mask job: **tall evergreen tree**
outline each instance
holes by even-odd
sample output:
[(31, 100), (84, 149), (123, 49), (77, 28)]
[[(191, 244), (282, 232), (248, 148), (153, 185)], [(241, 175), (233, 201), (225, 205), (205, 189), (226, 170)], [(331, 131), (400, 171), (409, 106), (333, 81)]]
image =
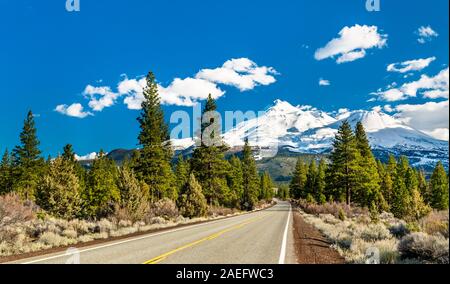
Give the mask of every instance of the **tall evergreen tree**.
[(40, 177), (44, 168), (44, 160), (40, 157), (41, 153), (38, 147), (40, 143), (37, 137), (33, 112), (29, 111), (25, 120), (23, 128), (20, 134), (20, 145), (16, 146), (13, 151), (13, 159), (15, 172), (14, 173), (14, 189), (22, 198), (34, 200), (35, 196), (35, 191)]
[(333, 144), (333, 150), (330, 157), (331, 163), (327, 176), (328, 176), (328, 184), (331, 188), (335, 197), (339, 200), (344, 200), (349, 206), (352, 199), (352, 195), (356, 188), (357, 179), (360, 172), (360, 167), (358, 162), (361, 156), (358, 150), (356, 141), (350, 125), (347, 121), (344, 121), (338, 131)]
[(179, 209), (182, 216), (190, 218), (199, 217), (205, 216), (207, 212), (207, 204), (204, 194), (203, 196), (201, 185), (197, 181), (194, 175), (191, 174), (188, 182), (185, 186), (179, 197), (177, 204)]
[(319, 165), (317, 173), (316, 184), (316, 197), (315, 195), (316, 200), (319, 204), (323, 204), (326, 203), (326, 198), (325, 194), (326, 186), (326, 175), (327, 165), (324, 159), (321, 159)]
[(263, 173), (260, 178), (260, 194), (259, 199), (262, 200), (271, 201), (273, 197), (273, 182), (269, 173), (267, 171)]
[(408, 190), (405, 180), (405, 176), (403, 173), (406, 162), (406, 160), (403, 160), (402, 163), (398, 163), (394, 174), (393, 183), (393, 187), (390, 208), (395, 217), (399, 218), (403, 218), (409, 215), (408, 208), (411, 201), (411, 197)]
[(187, 161), (182, 157), (184, 156), (180, 154), (178, 157), (175, 167), (175, 176), (176, 184), (178, 188), (178, 192), (180, 192), (185, 185), (189, 180), (190, 174), (190, 168), (189, 161)]
[(310, 197), (316, 199), (317, 193), (317, 179), (318, 171), (317, 166), (315, 160), (312, 160), (308, 168), (306, 186), (306, 194), (312, 196)]
[(37, 190), (37, 203), (40, 207), (56, 217), (70, 219), (80, 216), (81, 206), (81, 189), (73, 164), (69, 162), (61, 157), (57, 157), (56, 159), (50, 162), (48, 173), (45, 174), (39, 184)]
[(76, 163), (76, 159), (74, 149), (73, 151), (73, 146), (70, 144), (68, 144), (64, 146), (63, 151), (62, 158), (67, 161), (72, 163)]
[(291, 196), (296, 199), (302, 198), (306, 198), (307, 193), (306, 192), (307, 173), (308, 173), (307, 167), (301, 158), (299, 158), (297, 162), (292, 180), (290, 184), (290, 188)]
[(419, 170), (417, 173), (418, 181), (418, 188), (420, 193), (424, 200), (426, 204), (430, 204), (431, 200), (431, 196), (430, 195), (428, 182), (427, 182), (425, 174), (423, 170)]
[(243, 199), (244, 191), (243, 177), (242, 164), (241, 160), (237, 157), (233, 155), (229, 160), (230, 166), (230, 170), (227, 177), (229, 189), (230, 189), (232, 197), (231, 203), (231, 207), (240, 208)]
[(416, 220), (418, 220), (424, 216), (429, 213), (430, 209), (425, 203), (419, 191), (419, 182), (417, 176), (416, 171), (410, 167), (406, 173), (405, 184), (407, 188), (409, 196), (408, 212), (407, 216)]
[(8, 193), (12, 191), (13, 182), (13, 178), (12, 173), (13, 173), (12, 162), (11, 158), (9, 154), (9, 151), (6, 149), (2, 158), (0, 162), (0, 195)]
[(61, 156), (62, 160), (63, 159), (74, 166), (73, 167), (78, 178), (81, 190), (83, 191), (86, 185), (86, 171), (81, 164), (77, 161), (75, 151), (74, 153), (73, 146), (70, 144), (66, 144), (63, 149), (63, 153)]
[(148, 202), (149, 198), (148, 186), (144, 182), (140, 182), (136, 177), (128, 162), (127, 162), (119, 169), (118, 173), (117, 186), (119, 190), (120, 194), (120, 200), (117, 204), (116, 211), (120, 210), (133, 222), (137, 221), (142, 220), (144, 216), (148, 210), (149, 204)]
[(140, 179), (144, 180), (150, 188), (152, 200), (157, 200), (165, 197), (174, 198), (175, 187), (173, 173), (171, 167), (172, 150), (169, 141), (168, 127), (164, 120), (164, 115), (160, 103), (160, 99), (158, 93), (158, 86), (154, 75), (151, 71), (147, 76), (146, 80), (147, 84), (143, 92), (144, 99), (142, 103), (142, 109), (138, 118), (141, 130), (138, 137), (139, 143), (142, 147), (136, 160), (135, 169)]
[(430, 199), (432, 208), (439, 210), (445, 210), (449, 208), (449, 189), (448, 178), (444, 168), (442, 162), (438, 162), (430, 180), (430, 195), (431, 193)]
[(371, 148), (364, 128), (362, 123), (358, 121), (355, 131), (356, 146), (359, 151), (359, 158), (358, 162), (360, 171), (357, 180), (355, 192), (355, 199), (359, 205), (370, 208), (372, 204), (377, 204), (377, 210), (387, 210), (387, 204), (380, 190), (380, 181), (379, 170)]
[(117, 178), (118, 172), (115, 163), (107, 157), (102, 150), (101, 150), (96, 160), (94, 160), (92, 167), (89, 172), (87, 178), (87, 185), (83, 193), (83, 213), (88, 217), (102, 217), (106, 216), (112, 212), (114, 208), (114, 204), (120, 201), (120, 192), (117, 186)]
[(258, 201), (259, 183), (259, 179), (257, 171), (256, 164), (255, 160), (252, 154), (252, 151), (247, 138), (245, 144), (243, 151), (242, 161), (243, 181), (244, 188), (243, 205), (242, 207), (248, 210), (253, 210)]
[(204, 109), (202, 115), (201, 131), (200, 135), (201, 139), (201, 146), (195, 149), (191, 161), (191, 168), (202, 187), (205, 196), (209, 204), (222, 205), (230, 201), (230, 191), (228, 187), (226, 178), (229, 164), (224, 158), (224, 154), (227, 149), (221, 139), (219, 124), (217, 113), (217, 108), (214, 99), (209, 95)]

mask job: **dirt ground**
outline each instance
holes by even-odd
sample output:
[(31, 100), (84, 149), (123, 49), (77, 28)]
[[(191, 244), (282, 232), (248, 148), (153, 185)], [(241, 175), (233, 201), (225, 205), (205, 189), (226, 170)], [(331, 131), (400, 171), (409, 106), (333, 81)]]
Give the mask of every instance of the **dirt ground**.
[(306, 223), (297, 209), (293, 209), (294, 241), (297, 259), (297, 263), (302, 264), (344, 264), (345, 262), (343, 257), (341, 257), (337, 251), (330, 247), (330, 244), (325, 237), (322, 236), (320, 232), (311, 225)]

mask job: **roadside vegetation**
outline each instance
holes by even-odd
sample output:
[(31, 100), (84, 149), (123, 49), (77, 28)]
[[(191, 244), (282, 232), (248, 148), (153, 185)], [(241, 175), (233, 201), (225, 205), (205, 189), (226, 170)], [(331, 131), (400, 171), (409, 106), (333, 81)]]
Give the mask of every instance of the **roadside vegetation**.
[(225, 158), (226, 147), (218, 133), (207, 131), (214, 122), (214, 118), (206, 119), (207, 115), (217, 109), (215, 102), (210, 95), (203, 110), (201, 129), (201, 145), (195, 149), (191, 158), (186, 159), (180, 155), (173, 164), (174, 153), (169, 141), (168, 126), (164, 120), (154, 75), (150, 72), (147, 77), (147, 85), (144, 91), (144, 99), (138, 120), (140, 131), (138, 138), (140, 150), (136, 150), (131, 158), (119, 166), (101, 150), (89, 169), (82, 167), (75, 158), (75, 152), (70, 144), (66, 145), (58, 157), (44, 159), (40, 150), (33, 112), (28, 112), (20, 137), (20, 144), (10, 152), (6, 150), (0, 162), (0, 256), (16, 254), (119, 236), (145, 231), (251, 211), (271, 203), (274, 196), (274, 185), (268, 173), (259, 174), (248, 140), (240, 157)]
[(449, 263), (449, 234), (448, 230), (449, 220), (449, 192), (448, 175), (440, 161), (432, 174), (428, 179), (423, 171), (413, 168), (406, 157), (395, 158), (391, 156), (387, 164), (375, 159), (362, 124), (358, 123), (354, 133), (348, 123), (344, 122), (337, 133), (334, 144), (334, 148), (330, 156), (330, 161), (320, 160), (318, 167), (314, 160), (308, 165), (299, 158), (289, 189), (289, 195), (297, 206), (306, 222), (313, 225), (333, 243), (333, 247), (350, 263), (366, 263), (374, 253), (379, 254), (380, 263)]

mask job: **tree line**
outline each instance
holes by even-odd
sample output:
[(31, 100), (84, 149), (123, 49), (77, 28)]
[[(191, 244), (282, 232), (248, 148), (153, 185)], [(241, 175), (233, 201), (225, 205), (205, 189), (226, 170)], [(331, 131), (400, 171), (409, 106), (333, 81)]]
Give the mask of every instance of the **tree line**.
[(403, 156), (398, 159), (390, 155), (387, 165), (374, 158), (363, 124), (358, 122), (354, 131), (346, 120), (340, 127), (335, 137), (331, 154), (328, 162), (321, 160), (318, 165), (314, 160), (308, 165), (304, 163), (302, 159), (298, 160), (289, 189), (291, 197), (304, 199), (322, 204), (326, 202), (343, 202), (368, 208), (373, 212), (379, 212), (383, 211), (392, 212), (397, 218), (418, 219), (427, 214), (431, 209), (446, 210), (449, 206), (449, 189), (448, 176), (442, 163), (438, 162), (430, 179), (426, 178), (424, 171), (413, 168), (409, 163), (408, 158)]
[(217, 143), (203, 143), (195, 149), (191, 158), (185, 158), (181, 155), (172, 164), (174, 153), (171, 146), (168, 126), (165, 121), (154, 74), (150, 71), (146, 79), (147, 83), (143, 93), (144, 98), (138, 121), (141, 128), (138, 138), (140, 149), (134, 151), (132, 157), (119, 166), (101, 150), (90, 169), (86, 169), (77, 162), (72, 145), (66, 145), (61, 155), (53, 159), (44, 159), (40, 150), (33, 113), (28, 112), (20, 137), (20, 144), (10, 152), (6, 150), (0, 163), (0, 194), (15, 193), (25, 200), (31, 200), (48, 213), (54, 216), (68, 219), (75, 218), (95, 219), (105, 217), (119, 211), (124, 212), (131, 219), (137, 220), (143, 216), (149, 205), (164, 199), (169, 199), (175, 202), (181, 214), (186, 217), (205, 216), (208, 206), (218, 206), (252, 211), (260, 201), (271, 201), (274, 195), (274, 185), (268, 173), (258, 174), (251, 147), (247, 140), (240, 157), (225, 158), (225, 153), (228, 149), (221, 141), (220, 133), (213, 131), (206, 131), (214, 122), (214, 118), (203, 117), (217, 109), (214, 99), (209, 95), (202, 114), (201, 134), (205, 133)]

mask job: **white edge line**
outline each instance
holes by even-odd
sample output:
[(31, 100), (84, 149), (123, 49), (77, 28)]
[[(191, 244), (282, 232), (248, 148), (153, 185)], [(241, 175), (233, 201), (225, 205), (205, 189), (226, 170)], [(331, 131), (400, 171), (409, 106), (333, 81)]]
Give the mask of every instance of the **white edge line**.
[(289, 225), (290, 221), (291, 213), (291, 205), (289, 205), (289, 212), (283, 237), (280, 254), (279, 260), (279, 264), (285, 264), (286, 253), (287, 245), (287, 241)]
[[(224, 218), (217, 220), (194, 225), (188, 225), (184, 227), (165, 231), (163, 232), (151, 234), (140, 237), (128, 239), (126, 240), (94, 247), (86, 249), (80, 250), (79, 251), (80, 254), (86, 252), (104, 248), (118, 245), (130, 242), (137, 241), (157, 236), (166, 234), (194, 228), (201, 226), (217, 223), (218, 222), (236, 218), (239, 217), (252, 215), (251, 214), (244, 214), (236, 216), (229, 218)], [(48, 260), (54, 259), (66, 256), (70, 256), (65, 253), (60, 254), (44, 258), (37, 259), (28, 262), (24, 262), (21, 264), (30, 264), (42, 262)], [(256, 213), (266, 210), (264, 210), (253, 212)], [(20, 264), (20, 259), (19, 262)]]

